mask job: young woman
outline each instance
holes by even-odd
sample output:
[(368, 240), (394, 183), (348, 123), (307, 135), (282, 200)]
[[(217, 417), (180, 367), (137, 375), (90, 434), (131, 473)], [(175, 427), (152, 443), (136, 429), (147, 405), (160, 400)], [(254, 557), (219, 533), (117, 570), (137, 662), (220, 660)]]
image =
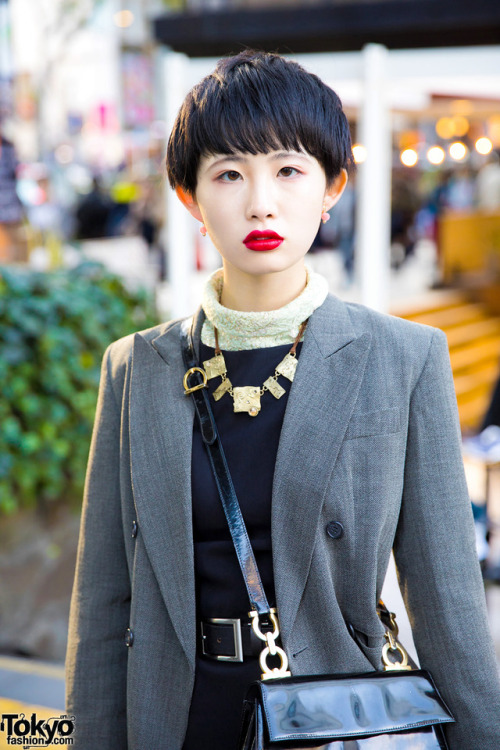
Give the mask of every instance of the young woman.
[[(170, 137), (167, 160), (170, 184), (220, 252), (223, 268), (209, 279), (195, 321), (195, 345), (209, 375), (210, 399), (268, 598), (278, 607), (283, 643), (294, 675), (368, 672), (382, 667), (383, 628), (375, 611), (392, 548), (422, 667), (429, 669), (457, 721), (446, 730), (452, 750), (497, 750), (500, 736), (500, 689), (476, 553), (470, 505), (462, 469), (457, 414), (445, 336), (439, 331), (380, 314), (328, 295), (325, 281), (303, 264), (321, 220), (341, 197), (352, 161), (348, 126), (337, 95), (315, 76), (276, 55), (246, 52), (222, 62), (187, 95)], [(248, 600), (191, 401), (185, 394), (178, 320), (115, 342), (105, 354), (87, 480), (71, 614), (67, 665), (68, 711), (75, 715), (76, 748), (154, 750), (236, 749), (242, 700), (248, 684), (259, 677), (258, 652), (249, 634)], [(281, 364), (296, 342), (296, 377)], [(210, 362), (221, 347), (224, 369), (210, 373)], [(243, 656), (235, 656), (241, 633)]]

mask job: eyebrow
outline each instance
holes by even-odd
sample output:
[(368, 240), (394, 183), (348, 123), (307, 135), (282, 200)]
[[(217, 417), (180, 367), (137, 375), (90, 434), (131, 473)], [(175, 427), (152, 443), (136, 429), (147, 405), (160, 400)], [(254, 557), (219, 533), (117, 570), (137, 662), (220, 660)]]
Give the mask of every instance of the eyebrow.
[[(230, 154), (221, 157), (212, 163), (209, 167), (210, 170), (214, 168), (227, 161), (231, 161), (241, 163), (247, 161), (249, 157), (245, 156), (231, 155)], [(293, 151), (294, 152), (279, 152), (271, 156), (271, 160), (275, 161), (279, 160), (283, 158), (296, 158), (303, 159), (307, 160), (307, 154)]]

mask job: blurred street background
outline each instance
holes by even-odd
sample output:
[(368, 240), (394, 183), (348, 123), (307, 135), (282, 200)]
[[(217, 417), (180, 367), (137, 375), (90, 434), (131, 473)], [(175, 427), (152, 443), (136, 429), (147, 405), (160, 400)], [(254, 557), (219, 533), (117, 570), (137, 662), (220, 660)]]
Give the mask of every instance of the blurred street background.
[[(63, 669), (84, 475), (103, 351), (115, 338), (194, 311), (207, 275), (219, 266), (218, 254), (164, 183), (165, 144), (175, 114), (189, 88), (213, 68), (218, 57), (251, 47), (288, 54), (331, 85), (341, 98), (350, 123), (357, 169), (329, 222), (322, 226), (309, 255), (309, 264), (327, 277), (332, 293), (383, 311), (443, 329), (448, 338), (464, 444), (464, 454), (492, 630), (500, 663), (500, 235), (500, 6), (497, 0), (462, 3), (447, 0), (6, 0), (0, 3), (0, 713), (37, 710), (39, 717), (64, 707)], [(412, 641), (392, 568), (383, 595), (402, 623), (402, 642)]]

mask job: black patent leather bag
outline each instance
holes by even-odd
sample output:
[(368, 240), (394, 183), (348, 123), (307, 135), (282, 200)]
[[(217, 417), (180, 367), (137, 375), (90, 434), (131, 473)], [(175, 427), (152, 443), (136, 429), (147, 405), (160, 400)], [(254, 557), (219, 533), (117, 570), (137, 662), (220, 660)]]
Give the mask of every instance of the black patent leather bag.
[[(288, 671), (286, 654), (276, 643), (279, 627), (276, 611), (269, 606), (236, 495), (206, 391), (206, 373), (198, 365), (194, 351), (191, 320), (181, 323), (181, 343), (183, 356), (187, 369), (184, 379), (185, 394), (192, 396), (200, 427), (250, 601), (252, 624), (257, 635), (268, 643), (267, 652), (281, 657), (281, 667), (272, 669), (263, 666), (268, 678), (252, 684), (245, 699), (239, 750), (300, 750), (307, 748), (320, 750), (448, 750), (442, 726), (454, 720), (439, 694), (429, 674), (423, 670), (376, 672), (348, 675), (292, 677)], [(397, 641), (390, 637), (391, 650), (406, 654)], [(261, 623), (274, 625), (274, 633), (261, 633)]]
[(245, 699), (240, 750), (301, 750), (305, 748), (321, 750), (445, 750), (447, 746), (441, 725), (453, 721), (429, 674), (421, 669), (408, 672), (373, 672), (359, 675), (317, 676), (260, 681), (252, 684)]

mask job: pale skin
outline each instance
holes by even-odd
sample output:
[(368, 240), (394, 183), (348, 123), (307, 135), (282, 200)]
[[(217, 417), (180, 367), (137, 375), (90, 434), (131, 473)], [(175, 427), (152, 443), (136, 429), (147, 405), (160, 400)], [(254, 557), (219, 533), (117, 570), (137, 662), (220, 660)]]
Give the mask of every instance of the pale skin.
[[(191, 195), (178, 186), (175, 192), (193, 217), (204, 224), (214, 245), (222, 257), (223, 271), (223, 288), (221, 303), (228, 308), (241, 311), (267, 311), (277, 309), (287, 304), (301, 293), (306, 283), (305, 256), (311, 246), (319, 226), (323, 210), (329, 211), (339, 200), (347, 183), (347, 173), (345, 169), (328, 185), (322, 165), (307, 152), (294, 152), (274, 151), (266, 154), (209, 155), (202, 157), (198, 171), (196, 193)], [(252, 230), (272, 230), (285, 239), (276, 249), (257, 252), (246, 247), (243, 241)]]

